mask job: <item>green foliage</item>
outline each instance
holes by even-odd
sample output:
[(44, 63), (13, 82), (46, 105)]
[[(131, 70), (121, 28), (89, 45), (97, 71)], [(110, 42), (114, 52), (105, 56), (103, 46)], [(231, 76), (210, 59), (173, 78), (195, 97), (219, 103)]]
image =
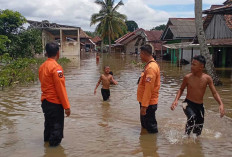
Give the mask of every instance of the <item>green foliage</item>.
[(164, 24), (157, 26), (151, 29), (152, 30), (163, 30), (164, 32), (166, 25)]
[(94, 37), (98, 35), (96, 32), (85, 31), (86, 34), (91, 37)]
[(134, 60), (132, 60), (131, 63), (132, 64), (136, 66), (136, 67), (143, 68), (145, 67), (146, 63), (138, 62)]
[(1, 55), (7, 51), (6, 43), (7, 44), (8, 43), (10, 43), (10, 41), (7, 36), (3, 35), (0, 35), (0, 55)]
[(14, 34), (17, 34), (19, 29), (21, 29), (23, 24), (27, 22), (26, 21), (25, 17), (22, 16), (19, 12), (15, 12), (11, 10), (5, 9), (7, 10), (0, 10), (0, 34), (3, 35), (8, 36), (8, 37), (10, 40), (10, 36)]
[(23, 57), (32, 57), (35, 55), (33, 54), (38, 54), (42, 53), (42, 43), (41, 34), (42, 34), (40, 30), (33, 29), (29, 29), (27, 30), (22, 31), (16, 36), (14, 36), (14, 38), (12, 41), (11, 45), (8, 50), (10, 55), (14, 58)]
[(4, 54), (4, 55), (0, 57), (0, 62), (2, 65), (0, 69), (0, 85), (2, 88), (7, 86), (11, 86), (13, 84), (20, 82), (20, 83), (27, 82), (31, 82), (36, 80), (36, 73), (35, 68), (36, 70), (37, 64), (36, 59), (23, 58), (19, 58), (16, 60), (12, 60), (14, 59), (10, 57), (9, 54)]
[(136, 30), (137, 28), (138, 30), (138, 24), (134, 21), (126, 21), (127, 29), (127, 31), (132, 32)]
[(116, 11), (121, 5), (124, 5), (122, 1), (119, 1), (114, 7), (114, 0), (96, 0), (95, 3), (100, 6), (101, 6), (101, 11), (100, 9), (99, 13), (96, 13), (91, 16), (91, 21), (90, 25), (97, 24), (98, 22), (98, 24), (95, 31), (96, 32), (101, 35), (102, 40), (103, 39), (108, 38), (109, 44), (110, 46), (111, 44), (111, 40), (113, 40), (117, 38), (125, 33), (124, 30), (127, 30), (127, 27), (125, 23), (126, 17), (127, 19), (126, 15), (120, 13)]
[(61, 66), (63, 66), (71, 62), (70, 59), (69, 59), (65, 57), (61, 58), (57, 61)]
[(43, 52), (42, 51), (42, 46), (41, 31), (33, 29), (30, 29), (26, 30), (23, 28), (23, 24), (26, 23), (26, 19), (19, 12), (15, 12), (7, 9), (5, 10), (0, 10), (0, 55), (7, 53), (12, 57), (14, 58), (23, 57), (30, 57), (34, 56), (34, 54)]
[[(4, 55), (0, 56), (0, 86), (3, 90), (4, 87), (11, 86), (18, 83), (23, 83), (34, 82), (38, 77), (38, 69), (41, 64), (47, 59), (43, 58), (41, 59), (29, 58), (21, 58), (13, 59), (9, 54), (5, 53)], [(70, 62), (70, 60), (66, 58), (62, 58), (57, 62), (63, 66)]]

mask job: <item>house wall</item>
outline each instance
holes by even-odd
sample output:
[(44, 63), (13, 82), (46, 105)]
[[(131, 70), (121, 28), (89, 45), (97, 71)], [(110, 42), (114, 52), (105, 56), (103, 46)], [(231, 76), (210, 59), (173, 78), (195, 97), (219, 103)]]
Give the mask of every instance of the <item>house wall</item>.
[(217, 39), (232, 38), (232, 32), (228, 27), (225, 20), (223, 15), (214, 15), (214, 16), (211, 21), (205, 32), (206, 38), (207, 39)]
[[(182, 59), (184, 59), (190, 62), (191, 63), (192, 56), (195, 57), (193, 56), (200, 55), (200, 51), (199, 48), (193, 48), (193, 50), (192, 52), (192, 48), (184, 48), (183, 50), (183, 54)], [(193, 54), (191, 53), (193, 52)]]
[(77, 55), (75, 56), (79, 56), (80, 54), (80, 44), (77, 43), (79, 42), (73, 41), (65, 41), (63, 44), (63, 57), (73, 56)]
[(45, 55), (45, 50), (46, 52), (45, 47), (48, 42), (51, 42), (55, 40), (55, 36), (48, 32), (49, 31), (43, 30), (42, 33), (42, 41), (43, 55)]
[(130, 54), (131, 53), (135, 53), (135, 44), (137, 40), (133, 40), (127, 44), (126, 45), (126, 49), (125, 50), (126, 52), (124, 53)]
[(55, 38), (62, 38), (60, 48), (60, 57), (65, 57), (69, 58), (75, 56), (80, 56), (80, 44), (79, 40), (77, 41), (68, 41), (67, 42), (66, 37), (73, 38), (78, 38), (78, 33), (76, 36), (72, 35), (66, 35), (61, 31), (63, 33), (57, 36), (52, 35), (51, 33), (45, 30), (43, 30), (42, 35), (42, 40), (44, 52), (45, 52), (45, 47), (46, 43), (50, 42), (55, 41)]

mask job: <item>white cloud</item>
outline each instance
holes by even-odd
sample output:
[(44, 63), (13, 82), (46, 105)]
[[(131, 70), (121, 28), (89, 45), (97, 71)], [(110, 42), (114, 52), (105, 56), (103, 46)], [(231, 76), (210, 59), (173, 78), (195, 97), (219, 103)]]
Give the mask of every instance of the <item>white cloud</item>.
[(170, 16), (171, 15), (166, 12), (162, 11), (156, 11), (149, 7), (147, 6), (149, 5), (144, 4), (142, 0), (128, 0), (121, 9), (118, 10), (121, 12), (127, 15), (128, 20), (133, 20), (138, 24), (140, 28), (149, 29), (150, 29), (161, 24), (166, 24), (168, 19)]
[[(97, 13), (99, 11), (99, 7), (93, 2), (96, 0), (33, 0), (0, 0), (0, 9), (9, 9), (20, 12), (24, 16), (28, 19), (33, 20), (39, 20), (37, 21), (47, 20), (51, 22), (68, 25), (81, 27), (82, 29), (87, 30), (94, 31), (96, 25), (90, 26), (90, 18), (93, 13)], [(142, 28), (147, 29), (151, 29), (151, 28), (161, 24), (166, 24), (169, 17), (175, 17), (173, 16), (184, 17), (189, 17), (189, 15), (194, 15), (194, 13), (188, 12), (189, 13), (181, 12), (170, 12), (160, 11), (152, 9), (149, 5), (163, 5), (186, 4), (194, 4), (194, 0), (123, 0), (125, 5), (120, 7), (119, 11), (127, 16), (129, 20), (133, 20)], [(221, 4), (226, 0), (203, 0), (204, 3), (211, 4)]]
[(28, 19), (32, 20), (36, 20), (40, 21), (45, 20), (56, 23), (69, 25), (81, 27), (85, 30), (94, 30), (95, 26), (90, 27), (90, 18), (93, 13), (97, 13), (99, 9), (99, 8), (94, 2), (94, 0), (48, 0), (50, 1), (44, 0), (32, 0), (34, 1), (26, 0), (12, 0), (8, 1), (4, 0), (0, 0), (0, 5), (1, 3), (0, 9), (11, 9), (15, 11), (18, 11), (24, 16)]
[[(177, 4), (181, 5), (190, 4), (194, 4), (194, 0), (142, 0), (143, 2), (147, 4), (151, 4), (155, 6), (168, 5), (179, 5)], [(205, 4), (221, 4), (227, 0), (203, 0), (201, 1)]]

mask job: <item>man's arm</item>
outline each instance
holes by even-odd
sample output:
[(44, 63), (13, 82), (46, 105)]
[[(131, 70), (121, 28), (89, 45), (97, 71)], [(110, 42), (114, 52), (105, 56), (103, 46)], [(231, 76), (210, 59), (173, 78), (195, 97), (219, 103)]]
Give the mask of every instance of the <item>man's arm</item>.
[(215, 86), (214, 86), (212, 78), (209, 76), (208, 75), (207, 81), (208, 79), (208, 84), (214, 98), (218, 103), (219, 104), (219, 108), (220, 116), (223, 117), (225, 113), (224, 112), (224, 105), (220, 97), (220, 96), (216, 90)]
[(96, 91), (101, 82), (102, 78), (102, 75), (101, 75), (98, 81), (94, 90), (94, 94), (96, 94)]
[(65, 79), (63, 73), (63, 69), (58, 69), (60, 70), (55, 70), (53, 73), (53, 79), (55, 84), (56, 92), (60, 100), (62, 105), (65, 110), (65, 113), (67, 117), (71, 114), (70, 108), (70, 104), (68, 98), (65, 85)]
[(178, 91), (174, 101), (173, 102), (170, 108), (172, 109), (170, 110), (173, 110), (177, 107), (179, 98), (180, 98), (183, 93), (185, 88), (187, 85), (188, 76), (186, 75), (183, 80), (182, 84), (179, 90)]
[(155, 74), (153, 70), (151, 69), (147, 69), (146, 73), (145, 84), (145, 89), (143, 95), (143, 97), (141, 103), (141, 107), (140, 114), (142, 115), (146, 115), (146, 111), (149, 105), (149, 104), (151, 97), (154, 86), (155, 81), (156, 77), (155, 79)]

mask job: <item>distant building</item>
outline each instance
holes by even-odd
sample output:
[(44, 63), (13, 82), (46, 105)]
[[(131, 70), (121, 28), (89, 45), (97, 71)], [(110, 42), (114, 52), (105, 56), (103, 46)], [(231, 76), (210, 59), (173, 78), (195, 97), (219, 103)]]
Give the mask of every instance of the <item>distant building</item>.
[(145, 44), (150, 44), (152, 48), (152, 52), (156, 55), (160, 57), (164, 50), (165, 52), (166, 50), (167, 49), (162, 49), (162, 43), (163, 43), (160, 39), (160, 37), (162, 33), (162, 31), (155, 30), (149, 31), (147, 31), (145, 30), (141, 28), (134, 31), (135, 32), (130, 32), (126, 34), (120, 38), (115, 41), (116, 44), (113, 45), (113, 48), (115, 52), (121, 52), (129, 54), (138, 54), (141, 46)]
[(96, 37), (91, 38), (92, 42), (95, 43), (95, 47), (96, 45), (95, 50), (100, 51), (102, 39), (98, 36), (94, 36)]
[(80, 47), (81, 51), (87, 52), (95, 50), (96, 45), (95, 44), (91, 39), (91, 37), (86, 34), (81, 28), (80, 31), (80, 35), (81, 49)]
[(199, 46), (193, 45), (192, 42), (194, 38), (196, 35), (195, 18), (169, 18), (169, 20), (163, 33), (161, 36), (161, 40), (166, 42), (163, 46), (167, 48), (167, 53), (166, 55), (170, 56), (170, 60), (175, 63), (180, 60), (183, 59), (189, 61), (187, 62), (191, 62), (193, 56), (200, 54)]
[(209, 46), (210, 53), (212, 54), (214, 63), (216, 67), (232, 67), (232, 0), (228, 0), (224, 2), (224, 5), (212, 5), (210, 9), (206, 10), (203, 11), (203, 13), (207, 14), (206, 18), (204, 22), (204, 29), (206, 37), (207, 43)]
[(29, 20), (26, 21), (31, 25), (29, 27), (42, 30), (42, 40), (43, 52), (45, 52), (45, 45), (49, 42), (55, 41), (59, 43), (60, 45), (60, 56), (69, 58), (75, 56), (73, 57), (79, 58), (80, 56), (80, 27), (76, 27), (72, 26), (62, 25), (54, 23), (49, 23), (49, 21), (45, 20), (41, 22)]

